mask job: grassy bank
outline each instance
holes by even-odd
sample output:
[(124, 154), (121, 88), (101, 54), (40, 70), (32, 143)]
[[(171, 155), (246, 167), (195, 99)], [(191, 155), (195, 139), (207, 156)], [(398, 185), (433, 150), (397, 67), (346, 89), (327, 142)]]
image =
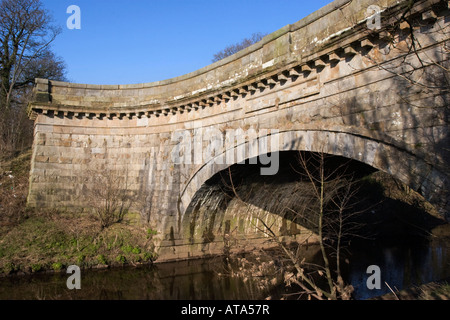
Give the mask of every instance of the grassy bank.
[(11, 160), (1, 161), (0, 170), (0, 275), (31, 273), (51, 270), (58, 271), (74, 264), (84, 268), (103, 268), (117, 265), (151, 263), (155, 258), (152, 238), (155, 232), (139, 224), (134, 216), (130, 214), (120, 223), (115, 224), (107, 228), (102, 228), (99, 221), (92, 215), (63, 213), (55, 210), (26, 209), (26, 198), (28, 187), (31, 151), (28, 151)]
[(90, 217), (79, 217), (55, 213), (50, 216), (36, 214), (28, 217), (9, 230), (2, 230), (0, 237), (0, 269), (3, 274), (20, 273), (29, 273), (50, 270), (58, 271), (70, 265), (74, 264), (84, 268), (103, 267), (114, 265), (149, 263), (154, 259), (151, 234), (144, 229), (124, 223), (116, 224), (106, 229), (101, 229), (99, 223)]

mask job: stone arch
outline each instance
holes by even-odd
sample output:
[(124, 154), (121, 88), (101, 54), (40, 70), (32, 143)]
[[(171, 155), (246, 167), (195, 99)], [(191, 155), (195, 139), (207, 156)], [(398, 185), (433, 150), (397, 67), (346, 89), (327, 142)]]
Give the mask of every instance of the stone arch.
[[(416, 155), (392, 144), (347, 132), (328, 131), (292, 130), (279, 132), (271, 135), (278, 136), (278, 148), (270, 148), (270, 152), (289, 151), (301, 151), (322, 152), (333, 155), (340, 156), (359, 161), (391, 175), (422, 194), (427, 200), (445, 213), (447, 204), (441, 202), (446, 198), (441, 196), (447, 183), (445, 175)], [(225, 147), (225, 151), (207, 162), (192, 175), (181, 193), (181, 208), (180, 212), (183, 216), (195, 194), (205, 182), (219, 172), (236, 163), (226, 163), (225, 158), (226, 152), (239, 146)], [(247, 148), (256, 141), (248, 141), (244, 143)], [(260, 154), (250, 154), (246, 159), (252, 158)], [(258, 136), (257, 141), (265, 136)]]

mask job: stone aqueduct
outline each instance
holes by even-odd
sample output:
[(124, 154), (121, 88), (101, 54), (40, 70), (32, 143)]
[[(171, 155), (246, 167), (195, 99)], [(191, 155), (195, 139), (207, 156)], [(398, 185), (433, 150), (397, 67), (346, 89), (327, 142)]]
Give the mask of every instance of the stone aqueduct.
[[(150, 223), (158, 230), (160, 257), (167, 260), (191, 257), (218, 251), (223, 240), (223, 218), (212, 222), (217, 243), (206, 243), (199, 237), (187, 239), (188, 228), (202, 234), (202, 222), (191, 221), (186, 212), (195, 194), (207, 180), (231, 165), (225, 160), (226, 154), (235, 155), (240, 146), (247, 150), (246, 158), (262, 155), (263, 151), (251, 147), (267, 138), (271, 152), (293, 150), (320, 151), (357, 160), (388, 173), (418, 191), (448, 218), (449, 207), (448, 132), (449, 79), (448, 70), (450, 23), (449, 2), (440, 0), (415, 1), (411, 7), (409, 1), (387, 0), (336, 0), (320, 10), (267, 36), (263, 40), (236, 54), (192, 73), (172, 79), (152, 83), (123, 85), (97, 85), (69, 83), (36, 79), (35, 97), (29, 108), (30, 117), (36, 120), (28, 203), (32, 207), (57, 207), (72, 210), (87, 206), (82, 195), (86, 188), (101, 188), (106, 186), (94, 186), (91, 178), (109, 168), (127, 176), (127, 188), (139, 196), (139, 203), (149, 211)], [(245, 138), (239, 146), (224, 135), (231, 130), (245, 133)], [(208, 150), (209, 132), (219, 133), (219, 149)], [(195, 159), (202, 152), (201, 161), (173, 162), (174, 149), (188, 159)], [(186, 138), (186, 133), (194, 142), (180, 149), (180, 138)], [(370, 5), (377, 5), (381, 10), (378, 16), (370, 15)], [(369, 23), (380, 16), (380, 28), (368, 28)], [(202, 139), (194, 140), (200, 129), (204, 133)], [(411, 33), (416, 41), (416, 46), (411, 46)]]

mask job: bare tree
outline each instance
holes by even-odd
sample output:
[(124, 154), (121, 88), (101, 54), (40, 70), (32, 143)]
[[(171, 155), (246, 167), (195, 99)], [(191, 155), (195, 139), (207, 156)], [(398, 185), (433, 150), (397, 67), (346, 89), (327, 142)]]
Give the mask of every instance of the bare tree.
[(212, 63), (221, 60), (238, 52), (248, 47), (257, 42), (261, 41), (266, 34), (265, 34), (258, 32), (259, 33), (255, 33), (249, 38), (244, 38), (241, 42), (230, 45), (226, 47), (222, 50), (213, 55)]
[[(295, 283), (303, 290), (299, 293), (318, 299), (350, 299), (354, 288), (344, 282), (341, 268), (342, 252), (346, 246), (346, 240), (352, 237), (358, 236), (357, 229), (362, 226), (351, 218), (362, 212), (355, 209), (356, 205), (357, 182), (352, 175), (347, 173), (348, 162), (338, 165), (332, 164), (326, 160), (331, 157), (323, 152), (315, 153), (307, 153), (299, 152), (299, 162), (300, 168), (293, 168), (301, 177), (300, 183), (307, 183), (311, 191), (308, 195), (307, 200), (301, 208), (295, 212), (295, 217), (302, 219), (306, 218), (317, 234), (318, 238), (323, 265), (309, 264), (300, 254), (299, 247), (292, 249), (278, 238), (268, 225), (264, 225), (266, 229), (278, 244), (294, 266), (295, 272), (287, 273), (284, 278), (287, 285)], [(322, 286), (316, 284), (321, 279), (325, 279), (326, 285)]]
[(50, 45), (61, 31), (61, 29), (52, 25), (52, 19), (50, 15), (43, 7), (40, 0), (1, 0), (0, 5), (0, 136), (0, 149), (4, 154), (7, 149), (15, 149), (17, 140), (21, 133), (26, 106), (26, 102), (29, 98), (34, 79), (38, 77), (60, 80), (64, 80), (64, 72), (65, 66), (62, 60), (54, 55), (50, 49)]
[[(294, 193), (300, 195), (295, 208), (285, 208), (291, 212), (290, 219), (295, 222), (306, 224), (317, 236), (322, 264), (313, 264), (307, 261), (302, 255), (302, 247), (307, 241), (295, 245), (289, 244), (275, 231), (274, 225), (269, 225), (266, 219), (258, 218), (260, 227), (256, 226), (260, 231), (268, 235), (271, 240), (277, 244), (281, 252), (277, 259), (281, 261), (287, 259), (290, 263), (290, 268), (284, 268), (284, 281), (287, 286), (295, 284), (301, 288), (299, 295), (306, 295), (310, 298), (321, 299), (350, 299), (353, 289), (351, 285), (345, 283), (342, 274), (341, 262), (343, 258), (343, 252), (347, 246), (350, 239), (359, 236), (358, 229), (363, 226), (354, 218), (362, 212), (357, 206), (360, 201), (355, 198), (358, 191), (358, 180), (354, 178), (352, 174), (347, 173), (349, 165), (348, 161), (341, 164), (332, 163), (333, 157), (322, 152), (316, 153), (299, 152), (298, 161), (298, 166), (293, 166), (293, 170), (298, 174), (299, 178)], [(224, 192), (234, 195), (240, 202), (246, 204), (247, 195), (242, 195), (239, 185), (233, 181), (230, 168), (227, 179), (222, 178), (222, 182), (225, 186)], [(265, 268), (264, 264), (254, 269), (249, 261), (240, 259), (239, 263), (245, 262), (245, 267), (240, 268), (243, 277), (252, 277), (256, 269), (260, 270)], [(279, 276), (282, 270), (273, 271), (274, 264), (266, 264), (266, 274), (270, 277)], [(275, 279), (259, 278), (266, 285), (271, 283)]]

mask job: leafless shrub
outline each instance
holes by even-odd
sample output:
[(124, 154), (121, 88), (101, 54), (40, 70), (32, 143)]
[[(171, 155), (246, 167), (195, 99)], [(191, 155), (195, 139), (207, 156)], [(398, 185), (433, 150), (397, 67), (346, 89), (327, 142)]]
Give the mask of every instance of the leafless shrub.
[[(281, 236), (274, 230), (274, 226), (268, 224), (260, 218), (260, 231), (266, 233), (272, 241), (276, 243), (280, 249), (277, 260), (290, 262), (290, 268), (281, 263), (276, 273), (283, 276), (281, 280), (287, 286), (296, 285), (300, 288), (299, 295), (305, 295), (309, 298), (321, 299), (350, 299), (353, 291), (353, 286), (345, 283), (342, 276), (341, 263), (344, 259), (343, 252), (347, 245), (347, 240), (358, 236), (358, 229), (362, 226), (353, 219), (359, 212), (356, 205), (359, 201), (355, 199), (358, 189), (358, 182), (352, 175), (347, 173), (348, 162), (341, 164), (334, 164), (327, 161), (329, 156), (323, 152), (315, 153), (307, 153), (299, 152), (298, 161), (298, 166), (293, 166), (293, 170), (298, 174), (299, 179), (296, 192), (299, 196), (295, 209), (287, 208), (292, 213), (290, 219), (297, 222), (306, 222), (310, 229), (318, 235), (322, 264), (314, 264), (306, 260), (301, 249), (305, 243), (299, 243), (295, 245), (287, 244)], [(245, 262), (245, 266), (238, 269), (243, 277), (251, 277), (262, 272), (267, 276), (260, 279), (262, 287), (266, 287), (274, 281), (273, 272), (269, 271), (276, 265), (260, 264), (253, 266), (246, 260), (240, 259), (239, 264)], [(225, 188), (244, 204), (246, 203), (246, 197), (239, 196), (239, 187), (233, 180), (229, 170), (228, 183)]]
[(93, 212), (100, 221), (102, 228), (106, 228), (112, 225), (112, 224), (121, 222), (133, 203), (135, 197), (128, 189), (128, 172), (126, 171), (124, 175), (120, 174), (120, 171), (111, 169), (105, 169), (97, 173), (92, 173), (90, 183), (84, 186), (84, 195)]

